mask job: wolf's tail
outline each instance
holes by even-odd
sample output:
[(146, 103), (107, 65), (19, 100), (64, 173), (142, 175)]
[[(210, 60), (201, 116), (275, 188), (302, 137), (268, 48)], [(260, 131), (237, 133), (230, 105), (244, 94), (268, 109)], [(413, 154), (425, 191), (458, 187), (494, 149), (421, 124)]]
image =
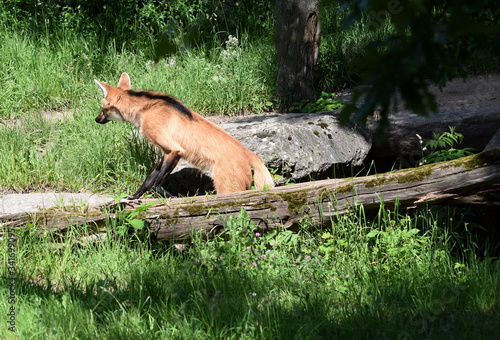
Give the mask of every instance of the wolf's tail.
[(265, 165), (258, 158), (258, 161), (253, 162), (252, 166), (253, 170), (254, 180), (254, 184), (255, 188), (260, 190), (266, 188), (271, 188), (275, 186), (274, 180), (273, 179), (269, 171)]

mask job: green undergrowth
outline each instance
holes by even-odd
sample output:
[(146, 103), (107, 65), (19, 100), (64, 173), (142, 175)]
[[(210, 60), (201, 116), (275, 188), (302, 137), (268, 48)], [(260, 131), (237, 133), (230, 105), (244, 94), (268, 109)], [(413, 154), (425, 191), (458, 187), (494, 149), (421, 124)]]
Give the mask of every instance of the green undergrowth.
[[(463, 141), (464, 137), (461, 133), (455, 131), (455, 126), (449, 126), (450, 133), (446, 131), (440, 134), (436, 133), (433, 133), (433, 138), (428, 141), (424, 144), (421, 136), (417, 134), (422, 150), (422, 154), (423, 156), (419, 162), (420, 165), (431, 163), (435, 163), (452, 160), (472, 155), (480, 151), (476, 149), (472, 148), (457, 149), (456, 144), (460, 144)], [(430, 149), (430, 153), (426, 155), (424, 152)]]
[(30, 190), (54, 190), (58, 191), (105, 190), (109, 192), (124, 190), (131, 191), (154, 166), (156, 159), (156, 151), (144, 140), (137, 135), (128, 124), (108, 124), (104, 126), (94, 123), (93, 118), (99, 111), (90, 108), (75, 113), (72, 118), (57, 118), (50, 115), (34, 117), (29, 119), (24, 118), (10, 126), (0, 126), (0, 149), (7, 151), (0, 154), (0, 176), (2, 180), (2, 189), (11, 191)]
[(345, 105), (345, 101), (341, 101), (340, 99), (334, 97), (335, 93), (330, 93), (322, 92), (320, 98), (315, 102), (311, 102), (307, 100), (304, 100), (298, 103), (293, 103), (289, 111), (293, 112), (311, 113), (325, 111), (331, 111), (341, 109)]
[(45, 111), (77, 110), (98, 98), (98, 91), (93, 81), (94, 77), (115, 86), (122, 72), (127, 72), (131, 76), (133, 89), (152, 90), (166, 92), (178, 98), (193, 109), (203, 114), (226, 114), (233, 115), (243, 112), (263, 112), (273, 90), (275, 75), (273, 67), (275, 58), (271, 37), (250, 42), (247, 34), (229, 34), (215, 35), (210, 42), (183, 48), (160, 59), (154, 57), (155, 34), (148, 36), (149, 44), (137, 37), (136, 41), (126, 37), (97, 29), (77, 29), (87, 19), (82, 17), (72, 25), (47, 17), (44, 24), (41, 12), (39, 17), (19, 21), (11, 8), (2, 4), (0, 8), (0, 82), (3, 88), (0, 98), (0, 121), (26, 116)]
[(2, 50), (0, 57), (0, 81), (3, 85), (3, 90), (0, 96), (0, 117), (1, 121), (31, 115), (36, 112), (47, 111), (77, 110), (91, 102), (98, 106), (98, 90), (93, 81), (94, 77), (115, 87), (122, 72), (130, 73), (133, 89), (154, 90), (168, 93), (178, 98), (191, 108), (203, 114), (226, 114), (233, 115), (244, 112), (258, 113), (267, 110), (274, 82), (273, 72), (274, 50), (267, 44), (246, 44), (244, 37), (234, 45), (214, 48), (208, 54), (204, 51), (195, 49), (181, 53), (155, 63), (143, 53), (134, 53), (113, 45), (107, 46), (105, 50), (100, 49), (90, 38), (82, 36), (70, 36), (55, 46), (43, 39), (35, 41), (30, 36), (0, 28), (0, 38)]
[(179, 246), (165, 245), (149, 237), (144, 224), (139, 223), (140, 212), (125, 215), (118, 213), (118, 220), (108, 220), (105, 238), (100, 242), (89, 242), (81, 237), (90, 235), (90, 226), (70, 227), (65, 235), (37, 231), (34, 225), (14, 231), (15, 236), (4, 237), (0, 244), (3, 272), (7, 272), (8, 239), (13, 240), (14, 262), (15, 301), (8, 302), (11, 279), (3, 274), (0, 289), (0, 308), (4, 317), (12, 305), (15, 309), (15, 335), (8, 330), (6, 321), (0, 324), (1, 338), (68, 339), (186, 339), (243, 338), (247, 339), (390, 338), (420, 338), (441, 339), (463, 338), (492, 339), (497, 334), (499, 321), (500, 273), (499, 261), (490, 257), (494, 250), (470, 233), (463, 215), (449, 210), (423, 210), (411, 215), (388, 211), (383, 207), (375, 217), (366, 217), (361, 206), (332, 222), (332, 226), (321, 230), (315, 229), (312, 221), (302, 220), (300, 232), (282, 231), (264, 232), (248, 218), (246, 211), (226, 220), (223, 233), (209, 241), (195, 236), (192, 244), (179, 251)]
[[(241, 2), (233, 8), (226, 2), (188, 4), (181, 0), (169, 2), (167, 7), (154, 1), (134, 2), (113, 1), (114, 5), (91, 1), (83, 3), (24, 2), (15, 0), (0, 4), (0, 85), (0, 148), (7, 151), (0, 154), (0, 191), (53, 190), (84, 190), (114, 192), (133, 192), (154, 165), (156, 154), (131, 132), (132, 128), (113, 123), (101, 126), (93, 122), (100, 109), (100, 93), (92, 79), (97, 79), (115, 86), (122, 72), (130, 74), (133, 89), (154, 90), (171, 94), (202, 115), (260, 113), (274, 110), (279, 103), (273, 95), (277, 73), (277, 59), (274, 46), (272, 4), (263, 1)], [(329, 81), (321, 82), (321, 90), (332, 93), (337, 72), (330, 62), (343, 62), (336, 59), (344, 49), (334, 44), (324, 43), (320, 60), (322, 77), (329, 77)], [(334, 37), (360, 35), (362, 30), (341, 32), (335, 7), (324, 11), (325, 42)], [(157, 54), (158, 42), (165, 33), (175, 44), (175, 48), (160, 58)], [(321, 109), (334, 109), (340, 103), (324, 97), (320, 104)], [(188, 44), (191, 32), (202, 34)], [(351, 49), (357, 41), (349, 40)], [(124, 17), (117, 21), (117, 15)]]
[(179, 98), (187, 105), (203, 114), (238, 114), (244, 112), (261, 112), (268, 109), (266, 101), (269, 96), (268, 75), (272, 67), (273, 51), (268, 45), (248, 44), (233, 37), (224, 46), (212, 49), (209, 54), (202, 50), (192, 50), (155, 63), (140, 53), (134, 54), (112, 45), (106, 50), (97, 49), (92, 40), (87, 41), (82, 36), (66, 37), (57, 47), (47, 40), (35, 41), (32, 37), (14, 33), (0, 26), (0, 42), (3, 52), (0, 56), (0, 82), (5, 86), (0, 96), (0, 148), (6, 152), (0, 153), (0, 176), (1, 190), (8, 191), (54, 189), (59, 190), (132, 191), (152, 168), (156, 160), (155, 151), (133, 133), (130, 125), (112, 123), (105, 126), (95, 123), (94, 119), (100, 111), (100, 94), (92, 79), (96, 78), (115, 86), (122, 72), (127, 72), (131, 76), (133, 88), (163, 91)]

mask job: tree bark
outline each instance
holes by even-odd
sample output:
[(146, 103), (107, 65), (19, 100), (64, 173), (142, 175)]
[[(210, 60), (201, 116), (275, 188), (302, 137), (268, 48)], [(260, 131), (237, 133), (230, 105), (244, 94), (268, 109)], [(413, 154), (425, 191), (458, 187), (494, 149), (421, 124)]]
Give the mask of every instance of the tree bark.
[(135, 211), (141, 204), (153, 202), (153, 206), (134, 217), (145, 220), (151, 234), (158, 239), (177, 241), (190, 240), (193, 234), (210, 235), (221, 230), (230, 216), (237, 216), (242, 209), (246, 210), (250, 218), (264, 231), (272, 229), (287, 229), (296, 227), (300, 220), (306, 218), (314, 223), (327, 224), (334, 218), (362, 205), (365, 212), (377, 212), (382, 203), (386, 207), (416, 207), (430, 204), (473, 205), (489, 206), (497, 210), (500, 205), (500, 147), (493, 150), (456, 160), (388, 173), (364, 177), (326, 180), (279, 187), (266, 191), (249, 191), (213, 196), (202, 196), (164, 200), (148, 199), (108, 206), (104, 209), (100, 206), (90, 207), (85, 213), (52, 210), (34, 214), (19, 214), (0, 217), (0, 222), (2, 235), (16, 228), (25, 228), (29, 223), (41, 229), (63, 232), (71, 225), (87, 224), (94, 227), (96, 233), (102, 232), (107, 222), (120, 216), (122, 220), (129, 214)]
[(319, 0), (278, 0), (276, 3), (276, 44), (279, 60), (279, 66), (276, 87), (276, 96), (286, 105), (303, 100), (315, 101), (315, 72), (317, 60), (319, 54), (320, 38), (320, 30), (318, 6)]

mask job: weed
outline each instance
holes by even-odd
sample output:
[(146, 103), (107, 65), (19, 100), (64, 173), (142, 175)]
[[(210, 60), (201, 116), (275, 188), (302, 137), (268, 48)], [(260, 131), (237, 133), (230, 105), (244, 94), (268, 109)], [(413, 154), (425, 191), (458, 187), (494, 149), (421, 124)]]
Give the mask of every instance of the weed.
[[(106, 227), (106, 237), (95, 243), (79, 241), (92, 233), (92, 226), (69, 227), (66, 234), (41, 232), (33, 225), (24, 230), (15, 230), (16, 331), (21, 338), (50, 333), (53, 338), (125, 337), (158, 338), (214, 338), (243, 336), (247, 338), (283, 338), (358, 337), (370, 337), (374, 334), (384, 334), (388, 337), (465, 337), (494, 338), (499, 318), (497, 309), (500, 268), (486, 253), (483, 260), (477, 260), (476, 253), (483, 250), (475, 247), (469, 229), (464, 230), (464, 238), (458, 237), (453, 229), (464, 220), (452, 211), (434, 212), (425, 208), (412, 215), (401, 215), (396, 208), (392, 212), (382, 207), (375, 217), (366, 217), (362, 205), (333, 220), (329, 229), (315, 230), (305, 219), (299, 232), (283, 231), (263, 232), (245, 210), (227, 220), (223, 232), (211, 240), (195, 236), (194, 243), (179, 253), (174, 246), (167, 246), (142, 235), (135, 224), (147, 206), (143, 206), (129, 215), (119, 211), (111, 215)], [(5, 316), (9, 307), (7, 285), (2, 284), (0, 288), (0, 308)], [(0, 240), (0, 256), (4, 268), (7, 264), (7, 239)], [(1, 337), (10, 336), (6, 323), (1, 323), (0, 330)]]
[(333, 98), (334, 93), (330, 93), (322, 92), (320, 98), (314, 103), (312, 103), (307, 100), (302, 101), (298, 103), (293, 103), (289, 110), (292, 112), (298, 112), (309, 113), (327, 111), (331, 111), (335, 110), (340, 109), (344, 106), (345, 102), (337, 98)]
[[(479, 151), (477, 149), (471, 148), (458, 149), (454, 148), (455, 144), (460, 144), (463, 140), (463, 136), (461, 133), (455, 132), (455, 127), (449, 126), (450, 132), (443, 132), (442, 134), (434, 133), (432, 139), (426, 142), (422, 148), (423, 141), (419, 134), (416, 135), (419, 140), (422, 150), (422, 154), (423, 156), (419, 163), (421, 165), (451, 160), (471, 155)], [(432, 151), (426, 155), (423, 153), (429, 149)]]

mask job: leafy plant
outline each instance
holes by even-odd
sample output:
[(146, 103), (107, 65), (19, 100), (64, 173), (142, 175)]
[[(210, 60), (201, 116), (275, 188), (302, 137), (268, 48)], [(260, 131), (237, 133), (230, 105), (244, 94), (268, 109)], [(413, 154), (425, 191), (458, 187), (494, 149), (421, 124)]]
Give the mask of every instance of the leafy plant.
[[(478, 150), (471, 148), (458, 149), (453, 146), (456, 144), (460, 144), (463, 140), (463, 135), (455, 131), (455, 127), (449, 126), (450, 131), (440, 134), (436, 133), (432, 134), (434, 138), (426, 142), (422, 149), (422, 154), (430, 148), (431, 153), (422, 157), (420, 161), (419, 165), (451, 160), (471, 155), (477, 152)], [(421, 136), (417, 134), (421, 145), (424, 143)]]
[(292, 112), (296, 112), (309, 113), (325, 111), (330, 111), (343, 108), (345, 101), (341, 101), (341, 100), (337, 98), (333, 98), (334, 93), (327, 93), (323, 91), (320, 98), (316, 102), (312, 103), (308, 100), (304, 100), (300, 102), (293, 103), (289, 110)]
[[(471, 242), (455, 237), (455, 227), (467, 221), (457, 213), (423, 209), (408, 215), (402, 210), (389, 211), (383, 205), (376, 217), (368, 217), (360, 204), (345, 215), (333, 217), (329, 229), (319, 230), (303, 218), (297, 233), (287, 230), (265, 232), (267, 218), (257, 223), (255, 212), (240, 211), (238, 215), (221, 222), (223, 232), (208, 241), (205, 235), (194, 236), (192, 247), (160, 243), (150, 236), (149, 227), (138, 230), (125, 220), (140, 220), (144, 206), (132, 213), (117, 211), (106, 227), (106, 238), (90, 238), (96, 231), (93, 225), (69, 226), (63, 234), (41, 229), (36, 220), (26, 229), (14, 229), (11, 235), (0, 240), (0, 264), (6, 269), (15, 253), (15, 292), (10, 293), (11, 278), (5, 277), (0, 289), (0, 311), (6, 315), (14, 306), (16, 314), (16, 333), (12, 333), (7, 322), (0, 323), (0, 338), (40, 338), (37, 334), (51, 334), (52, 339), (98, 338), (184, 339), (244, 338), (248, 339), (305, 338), (371, 338), (375, 333), (391, 338), (462, 338), (493, 339), (498, 332), (500, 266), (490, 256), (496, 254)], [(126, 233), (116, 229), (121, 226), (127, 227)], [(471, 228), (463, 236), (472, 237)], [(15, 303), (8, 299), (15, 293)]]
[[(137, 232), (143, 229), (145, 225), (145, 221), (141, 217), (147, 212), (150, 207), (154, 205), (154, 202), (148, 202), (147, 204), (143, 203), (131, 212), (123, 212), (120, 207), (116, 215), (116, 223), (115, 230), (120, 234), (125, 235), (130, 227), (134, 228)], [(119, 207), (119, 202), (128, 195), (123, 193), (118, 193), (114, 198)]]

